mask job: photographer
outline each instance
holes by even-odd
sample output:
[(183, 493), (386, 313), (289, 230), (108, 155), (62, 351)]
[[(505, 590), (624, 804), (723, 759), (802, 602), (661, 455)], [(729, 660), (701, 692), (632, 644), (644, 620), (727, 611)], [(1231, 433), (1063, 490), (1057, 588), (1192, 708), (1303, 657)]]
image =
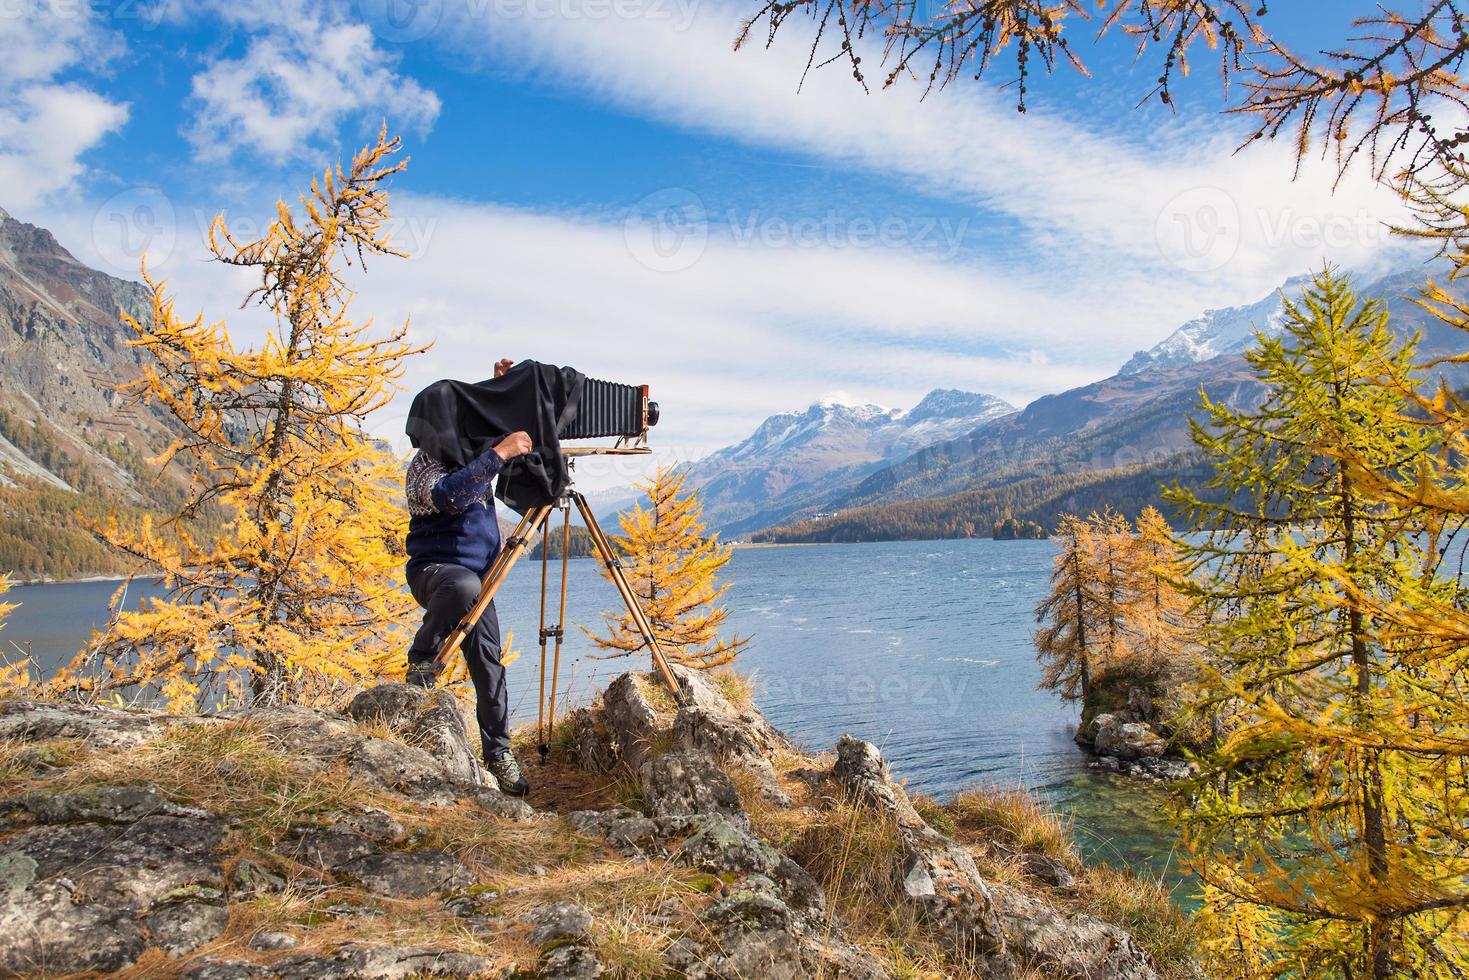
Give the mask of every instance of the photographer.
[[(463, 467), (449, 469), (422, 451), (415, 453), (406, 472), (406, 492), (411, 521), (407, 538), (407, 580), (415, 600), (427, 611), (409, 651), (407, 682), (430, 688), (437, 682), (436, 650), (478, 598), (483, 578), (501, 549), (500, 532), (492, 492), (495, 479), (506, 462), (532, 451), (532, 440), (525, 431), (511, 433)], [(505, 793), (524, 797), (530, 788), (510, 748), (505, 672), (500, 660), (501, 638), (496, 610), (492, 602), (461, 646), (477, 696), (476, 714), (486, 766)], [(501, 378), (514, 364), (507, 358), (495, 364), (495, 378)]]

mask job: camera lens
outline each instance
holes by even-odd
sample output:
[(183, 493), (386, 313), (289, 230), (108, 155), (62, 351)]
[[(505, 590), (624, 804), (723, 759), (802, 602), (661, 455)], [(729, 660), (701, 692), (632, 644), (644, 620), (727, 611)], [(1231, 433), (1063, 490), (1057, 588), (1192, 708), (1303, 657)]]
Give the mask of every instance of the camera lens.
[(656, 425), (660, 417), (660, 411), (658, 403), (650, 401), (647, 406), (647, 424), (650, 426)]

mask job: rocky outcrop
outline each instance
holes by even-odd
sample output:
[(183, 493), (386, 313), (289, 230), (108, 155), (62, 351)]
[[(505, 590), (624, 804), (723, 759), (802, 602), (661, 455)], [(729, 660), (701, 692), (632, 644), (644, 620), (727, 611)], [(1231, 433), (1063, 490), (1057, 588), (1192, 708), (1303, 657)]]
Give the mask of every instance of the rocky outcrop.
[[(285, 889), (287, 873), (322, 887), (344, 886), (393, 900), (413, 900), (455, 893), (478, 883), (468, 868), (445, 850), (417, 845), (399, 821), (382, 809), (362, 807), (329, 814), (323, 823), (292, 828), (259, 857), (238, 860), (227, 875), (222, 851), (232, 815), (175, 803), (150, 785), (96, 785), (50, 792), (32, 792), (0, 805), (0, 961), (0, 975), (115, 971), (131, 965), (150, 947), (172, 957), (186, 956), (220, 936), (229, 925), (229, 903)], [(238, 724), (305, 770), (346, 771), (358, 785), (434, 807), (473, 801), (490, 815), (513, 820), (530, 819), (535, 811), (485, 785), (474, 766), (464, 722), (449, 697), (392, 685), (359, 695), (345, 715), (295, 706), (187, 719), (62, 703), (0, 703), (0, 739), (43, 746), (68, 739), (102, 752), (128, 752), (180, 725)], [(208, 958), (186, 971), (196, 977), (363, 977), (472, 976), (490, 968), (485, 959), (442, 950), (350, 945), (332, 951), (304, 953), (270, 966)], [(368, 735), (355, 718), (402, 733), (405, 742)]]
[(988, 976), (1007, 977), (1016, 971), (1016, 960), (1008, 946), (991, 887), (980, 874), (970, 853), (956, 842), (932, 829), (913, 807), (903, 790), (893, 783), (881, 755), (872, 744), (845, 736), (839, 743), (831, 776), (857, 800), (896, 820), (900, 874), (899, 892), (912, 911), (939, 933), (956, 957), (980, 959)]
[[(361, 783), (433, 805), (448, 805), (470, 798), (491, 814), (525, 820), (535, 813), (524, 801), (505, 796), (492, 785), (465, 777), (462, 757), (470, 751), (462, 722), (428, 729), (426, 721), (441, 714), (429, 711), (414, 714), (404, 731), (429, 744), (458, 743), (455, 751), (447, 753), (447, 767), (437, 756), (419, 745), (368, 735), (349, 717), (322, 710), (293, 706), (235, 712), (223, 717), (241, 718), (258, 728), (262, 740), (296, 758), (328, 771), (342, 765)], [(364, 717), (387, 720), (358, 705)], [(395, 716), (393, 720), (403, 723), (404, 717)]]
[[(0, 936), (0, 973), (111, 971), (130, 965), (149, 944), (176, 955), (189, 951), (219, 935), (227, 919), (221, 908), (225, 881), (216, 851), (225, 833), (225, 821), (211, 814), (149, 813), (108, 808), (100, 812), (65, 801), (53, 806), (35, 806), (42, 822), (0, 842)], [(109, 822), (104, 827), (90, 819), (100, 815)]]
[(1101, 771), (1125, 774), (1156, 782), (1168, 782), (1186, 778), (1192, 774), (1193, 768), (1186, 760), (1170, 753), (1170, 743), (1159, 730), (1158, 714), (1150, 697), (1135, 687), (1129, 693), (1128, 706), (1120, 711), (1098, 714), (1079, 727), (1075, 740), (1097, 756), (1090, 766)]
[(576, 710), (572, 715), (575, 749), (582, 765), (596, 773), (640, 772), (649, 759), (670, 749), (704, 752), (722, 764), (748, 771), (769, 801), (784, 806), (790, 802), (777, 780), (770, 757), (790, 743), (754, 709), (734, 705), (704, 673), (676, 665), (671, 668), (680, 690), (650, 695), (648, 678), (632, 673), (621, 675), (605, 691), (597, 704)]
[(1086, 915), (1070, 915), (1020, 891), (984, 879), (966, 848), (930, 827), (915, 810), (904, 791), (892, 781), (878, 750), (869, 743), (845, 736), (839, 743), (832, 776), (856, 798), (896, 821), (900, 893), (915, 913), (947, 940), (957, 957), (980, 959), (986, 976), (1001, 977), (1015, 975), (1020, 965), (1040, 965), (1045, 972), (1067, 977), (1155, 979), (1157, 975), (1150, 959), (1126, 931)]
[[(824, 976), (875, 980), (889, 976), (883, 957), (852, 942), (846, 897), (826, 894), (823, 866), (762, 836), (763, 828), (821, 837), (824, 819), (857, 811), (883, 827), (866, 859), (890, 887), (876, 889), (881, 912), (924, 936), (926, 958), (946, 958), (991, 978), (1017, 977), (1027, 970), (1060, 977), (1150, 979), (1156, 973), (1128, 932), (1046, 898), (1074, 886), (1071, 869), (1039, 854), (1014, 855), (1023, 889), (987, 880), (970, 849), (925, 821), (872, 744), (844, 737), (830, 766), (797, 754), (754, 708), (733, 703), (708, 677), (679, 668), (677, 696), (667, 696), (638, 675), (620, 677), (598, 704), (577, 713), (576, 759), (627, 791), (628, 806), (543, 815), (487, 786), (458, 706), (445, 695), (394, 684), (359, 693), (343, 713), (289, 706), (186, 719), (60, 704), (0, 704), (0, 725), (10, 741), (35, 747), (37, 764), (14, 784), (27, 788), (0, 806), (0, 974), (101, 972), (170, 961), (173, 974), (197, 979), (510, 975), (575, 979), (627, 974), (629, 914), (656, 930), (666, 971), (698, 980)], [(211, 744), (209, 726), (223, 726), (264, 788), (241, 813), (228, 813), (230, 794), (166, 791), (142, 781), (114, 784), (113, 752), (165, 759), (182, 738)], [(645, 871), (685, 883), (637, 912), (598, 897), (614, 880), (636, 880)], [(579, 861), (594, 884), (558, 897), (552, 884), (565, 872), (525, 862), (527, 853), (548, 865)], [(69, 773), (66, 753), (90, 745), (101, 782), (85, 786)], [(290, 819), (256, 819), (291, 793), (314, 797), (319, 779), (325, 802), (289, 809)], [(482, 954), (514, 936), (517, 964)], [(295, 906), (301, 916), (262, 921), (259, 910)], [(285, 789), (274, 788), (282, 766), (292, 774)], [(636, 972), (657, 971), (642, 950)], [(383, 940), (411, 934), (414, 946)], [(419, 936), (419, 921), (438, 923)]]

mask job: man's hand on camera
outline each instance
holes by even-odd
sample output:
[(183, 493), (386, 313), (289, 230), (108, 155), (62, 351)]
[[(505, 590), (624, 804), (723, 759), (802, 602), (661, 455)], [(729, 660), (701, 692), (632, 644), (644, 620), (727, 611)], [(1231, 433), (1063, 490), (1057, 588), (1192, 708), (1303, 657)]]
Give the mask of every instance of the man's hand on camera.
[(531, 452), (533, 448), (532, 440), (527, 432), (517, 431), (506, 436), (494, 447), (494, 451), (506, 462)]
[(494, 367), (494, 377), (499, 378), (508, 372), (515, 363), (512, 359), (506, 358), (498, 361)]

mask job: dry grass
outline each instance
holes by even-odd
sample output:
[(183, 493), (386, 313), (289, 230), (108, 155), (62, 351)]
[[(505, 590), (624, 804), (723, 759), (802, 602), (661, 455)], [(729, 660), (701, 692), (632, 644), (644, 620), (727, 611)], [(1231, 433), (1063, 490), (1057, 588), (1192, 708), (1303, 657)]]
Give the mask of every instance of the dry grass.
[(1087, 868), (1079, 880), (1074, 903), (1078, 909), (1128, 930), (1154, 958), (1164, 978), (1196, 976), (1190, 963), (1198, 948), (1198, 938), (1194, 926), (1173, 902), (1168, 888), (1160, 881), (1103, 866)]
[(1041, 800), (1020, 788), (984, 787), (964, 791), (958, 794), (943, 808), (958, 839), (966, 843), (998, 844), (1010, 852), (1043, 854), (1077, 869), (1081, 866), (1073, 841), (1071, 821), (1045, 806)]
[(709, 671), (706, 676), (714, 683), (729, 702), (738, 710), (748, 710), (754, 706), (755, 685), (753, 679), (728, 667)]

